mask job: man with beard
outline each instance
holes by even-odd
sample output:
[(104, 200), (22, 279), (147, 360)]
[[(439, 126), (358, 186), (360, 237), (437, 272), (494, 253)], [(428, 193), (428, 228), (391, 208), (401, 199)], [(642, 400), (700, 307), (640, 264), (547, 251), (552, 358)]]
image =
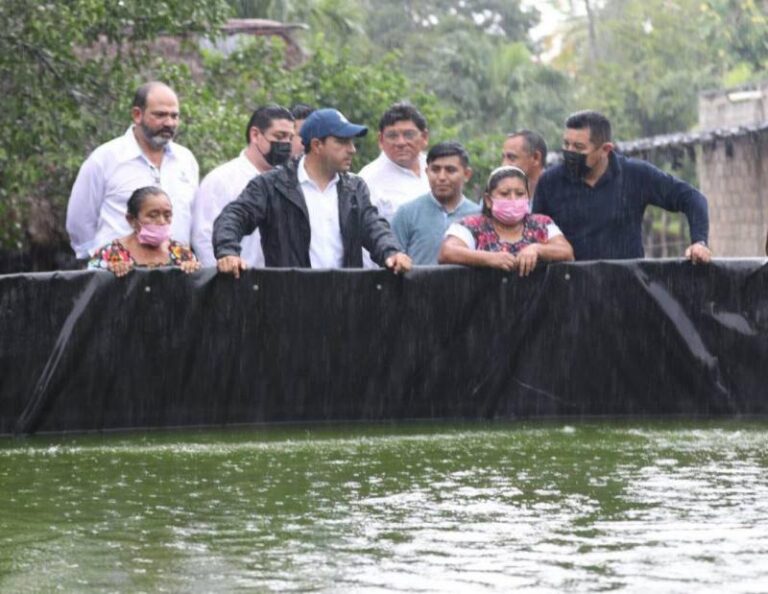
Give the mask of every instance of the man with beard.
[(539, 180), (534, 199), (533, 212), (551, 217), (572, 245), (576, 260), (621, 259), (643, 258), (642, 223), (645, 208), (650, 204), (675, 212), (685, 212), (690, 228), (691, 244), (685, 251), (685, 257), (695, 264), (709, 262), (712, 254), (707, 246), (708, 230), (708, 211), (706, 198), (692, 186), (658, 169), (645, 161), (629, 158), (614, 152), (611, 140), (611, 125), (606, 117), (596, 111), (581, 111), (567, 117), (563, 139), (563, 163), (546, 170)]
[(411, 259), (399, 250), (397, 241), (387, 223), (371, 204), (368, 188), (362, 179), (349, 173), (356, 150), (354, 140), (368, 132), (366, 127), (350, 123), (337, 109), (319, 109), (308, 117), (300, 130), (305, 152), (301, 158), (252, 179), (238, 199), (228, 204), (214, 223), (213, 243), (219, 272), (239, 276), (249, 265), (241, 256), (240, 239), (258, 228), (261, 233), (266, 267), (330, 269), (363, 267), (362, 248), (368, 249), (374, 261), (396, 273), (407, 272), (411, 266)]
[[(246, 127), (246, 138), (247, 144), (238, 157), (212, 170), (202, 181), (195, 199), (192, 227), (192, 248), (203, 266), (217, 266), (212, 243), (213, 223), (224, 207), (238, 197), (252, 178), (287, 162), (291, 155), (294, 132), (294, 117), (286, 108), (274, 105), (260, 107), (254, 111)], [(241, 256), (251, 267), (265, 267), (258, 229), (251, 234), (243, 238)]]
[(179, 102), (173, 90), (161, 82), (149, 82), (137, 88), (131, 110), (133, 124), (124, 135), (97, 147), (81, 166), (68, 203), (66, 225), (73, 250), (79, 259), (88, 258), (91, 251), (115, 239), (129, 234), (132, 230), (125, 217), (128, 198), (138, 187), (159, 186), (171, 198), (173, 213), (171, 236), (178, 241), (187, 245), (190, 241), (191, 209), (199, 176), (198, 164), (189, 150), (173, 142), (179, 122)]

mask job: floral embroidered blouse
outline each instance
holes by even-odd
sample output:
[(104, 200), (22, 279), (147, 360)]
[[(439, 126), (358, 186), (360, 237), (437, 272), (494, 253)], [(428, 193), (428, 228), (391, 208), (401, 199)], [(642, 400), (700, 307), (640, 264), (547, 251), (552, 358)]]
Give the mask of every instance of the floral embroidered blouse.
[[(126, 247), (121, 243), (119, 239), (115, 239), (111, 243), (104, 246), (94, 253), (88, 264), (88, 269), (108, 269), (109, 263), (124, 262), (133, 262), (134, 266), (141, 267), (147, 266), (137, 264)], [(171, 240), (168, 246), (168, 260), (164, 263), (155, 266), (180, 266), (183, 262), (197, 260), (191, 249), (177, 241)]]
[(516, 254), (528, 245), (547, 242), (550, 238), (563, 234), (549, 216), (537, 214), (526, 215), (523, 225), (522, 238), (515, 242), (508, 242), (501, 239), (493, 226), (492, 218), (480, 214), (466, 217), (459, 223), (452, 224), (446, 232), (446, 236), (451, 235), (460, 238), (472, 249), (493, 252), (507, 252)]

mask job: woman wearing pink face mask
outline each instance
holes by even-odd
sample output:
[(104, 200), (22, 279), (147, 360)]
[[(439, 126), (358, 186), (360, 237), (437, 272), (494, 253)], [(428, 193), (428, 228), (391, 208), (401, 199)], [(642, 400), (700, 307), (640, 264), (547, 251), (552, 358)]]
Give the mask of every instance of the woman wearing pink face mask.
[(126, 275), (133, 267), (177, 266), (188, 273), (198, 270), (200, 265), (193, 252), (186, 246), (170, 238), (172, 211), (170, 199), (162, 189), (155, 187), (143, 187), (134, 191), (128, 201), (126, 219), (133, 229), (133, 234), (114, 240), (94, 253), (88, 265), (88, 269), (108, 269), (118, 277)]
[(572, 248), (559, 229), (549, 217), (530, 213), (530, 204), (527, 175), (520, 169), (513, 166), (504, 166), (493, 171), (488, 180), (483, 197), (483, 214), (466, 217), (459, 223), (452, 224), (446, 232), (438, 259), (441, 264), (458, 264), (499, 268), (506, 270), (518, 270), (521, 276), (528, 276), (540, 259), (547, 261), (572, 261), (574, 257)]

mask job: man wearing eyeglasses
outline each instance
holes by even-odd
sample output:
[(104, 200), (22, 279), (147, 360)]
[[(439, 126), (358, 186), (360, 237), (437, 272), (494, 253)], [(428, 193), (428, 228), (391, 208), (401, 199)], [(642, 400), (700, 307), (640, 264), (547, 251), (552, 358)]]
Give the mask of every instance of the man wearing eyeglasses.
[(391, 222), (398, 208), (405, 203), (429, 192), (430, 188), (426, 173), (426, 159), (424, 152), (428, 144), (429, 134), (425, 118), (415, 107), (407, 103), (394, 103), (382, 116), (379, 122), (378, 142), (382, 152), (379, 157), (361, 169), (359, 174), (370, 188), (372, 204), (378, 208), (380, 215)]
[(181, 243), (190, 244), (191, 210), (199, 177), (198, 162), (189, 150), (173, 142), (179, 123), (180, 114), (178, 98), (171, 88), (161, 82), (148, 82), (137, 89), (131, 109), (132, 125), (125, 134), (96, 148), (81, 166), (68, 203), (66, 225), (72, 247), (78, 259), (88, 259), (91, 250), (132, 232), (125, 217), (128, 198), (138, 188), (149, 186), (160, 186), (171, 199), (174, 214), (170, 236)]

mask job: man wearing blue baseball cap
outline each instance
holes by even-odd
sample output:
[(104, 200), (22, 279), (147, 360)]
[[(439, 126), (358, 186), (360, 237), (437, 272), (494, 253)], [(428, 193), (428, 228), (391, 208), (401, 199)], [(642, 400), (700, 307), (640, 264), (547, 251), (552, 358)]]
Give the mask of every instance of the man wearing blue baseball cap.
[(333, 268), (362, 268), (362, 247), (366, 248), (375, 262), (399, 274), (411, 269), (411, 259), (400, 251), (397, 241), (388, 224), (371, 204), (368, 188), (362, 179), (349, 172), (356, 149), (353, 139), (367, 134), (367, 127), (351, 123), (337, 109), (320, 109), (313, 112), (304, 122), (301, 133), (305, 154), (299, 159), (252, 179), (239, 197), (224, 208), (214, 225), (213, 243), (219, 271), (238, 277), (247, 264), (240, 258), (240, 240), (259, 228), (266, 267)]

